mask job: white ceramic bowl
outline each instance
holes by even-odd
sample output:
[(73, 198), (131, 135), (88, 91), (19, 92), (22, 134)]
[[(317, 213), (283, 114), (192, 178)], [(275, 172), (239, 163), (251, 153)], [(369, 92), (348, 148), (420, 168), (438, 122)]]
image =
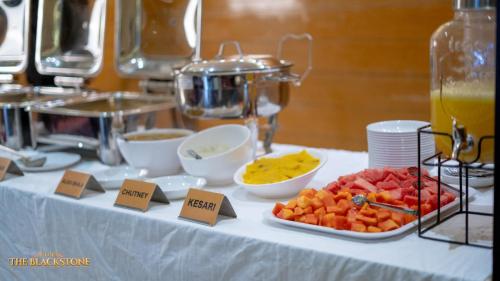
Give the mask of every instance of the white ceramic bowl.
[[(232, 183), (234, 172), (242, 165), (252, 159), (252, 148), (249, 128), (239, 125), (223, 125), (210, 128), (202, 131), (187, 138), (178, 148), (177, 154), (185, 171), (191, 175), (205, 178), (208, 185), (226, 185)], [(206, 150), (207, 147), (226, 147), (224, 151), (210, 156), (206, 156), (201, 159), (195, 159), (187, 153), (188, 148), (198, 152)]]
[(153, 177), (171, 175), (179, 173), (181, 170), (181, 164), (177, 155), (177, 149), (179, 146), (188, 136), (193, 134), (193, 131), (184, 129), (153, 129), (145, 131), (129, 133), (124, 135), (125, 138), (136, 135), (160, 133), (184, 134), (184, 137), (170, 139), (137, 141), (133, 140), (126, 140), (122, 138), (117, 139), (118, 146), (121, 153), (125, 159), (132, 167), (140, 169), (146, 169), (148, 172), (148, 177)]
[[(316, 174), (319, 169), (327, 162), (327, 155), (318, 150), (310, 149), (304, 149), (309, 153), (316, 158), (320, 159), (319, 165), (312, 170), (304, 174), (294, 178), (276, 183), (264, 184), (248, 184), (244, 183), (243, 178), (247, 165), (251, 164), (253, 161), (246, 163), (237, 170), (234, 176), (234, 181), (249, 192), (260, 197), (273, 199), (290, 197), (297, 194), (301, 190), (306, 187)], [(296, 151), (292, 151), (273, 153), (261, 157), (271, 158), (275, 158), (283, 156), (287, 154), (296, 153), (303, 150), (298, 150)]]

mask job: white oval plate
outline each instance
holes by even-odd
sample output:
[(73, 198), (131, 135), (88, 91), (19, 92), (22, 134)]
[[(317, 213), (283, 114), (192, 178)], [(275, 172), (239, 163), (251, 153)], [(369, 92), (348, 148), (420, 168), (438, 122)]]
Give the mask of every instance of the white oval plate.
[(128, 166), (117, 166), (115, 167), (111, 167), (105, 170), (99, 171), (93, 174), (95, 178), (100, 184), (103, 188), (108, 189), (116, 189), (120, 188), (122, 184), (125, 179), (144, 179), (147, 175), (147, 170), (143, 169), (139, 169)]
[(77, 163), (81, 160), (81, 156), (79, 154), (63, 152), (52, 152), (48, 153), (37, 153), (36, 156), (43, 156), (48, 157), (44, 165), (40, 167), (28, 167), (24, 166), (22, 162), (16, 159), (16, 163), (22, 171), (29, 172), (44, 172), (58, 170), (71, 166)]
[(199, 177), (192, 176), (188, 175), (176, 175), (174, 176), (167, 176), (149, 179), (146, 181), (149, 182), (156, 183), (162, 190), (166, 195), (169, 200), (172, 200), (185, 198), (190, 188), (200, 188), (204, 187), (207, 183), (206, 179)]

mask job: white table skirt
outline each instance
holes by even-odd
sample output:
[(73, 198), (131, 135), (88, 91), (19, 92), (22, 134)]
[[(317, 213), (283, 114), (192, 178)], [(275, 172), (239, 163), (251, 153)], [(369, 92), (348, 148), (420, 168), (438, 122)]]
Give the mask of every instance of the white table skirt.
[[(419, 238), (414, 232), (390, 240), (374, 241), (362, 241), (289, 228), (264, 221), (261, 214), (274, 206), (274, 201), (256, 198), (237, 186), (210, 188), (210, 190), (227, 194), (239, 218), (223, 220), (213, 227), (178, 219), (183, 200), (172, 201), (170, 205), (153, 204), (146, 213), (112, 206), (118, 191), (108, 191), (104, 194), (90, 194), (79, 200), (52, 194), (64, 171), (44, 173), (32, 173), (0, 182), (0, 280), (261, 280), (440, 280), (486, 280), (492, 275), (492, 250), (452, 245)], [(344, 174), (358, 171), (367, 167), (367, 154), (335, 150), (327, 150), (330, 159), (310, 185), (318, 188)], [(7, 259), (14, 257), (30, 257), (40, 252), (56, 252), (68, 257), (88, 257), (92, 263), (87, 267), (11, 267)], [(77, 165), (72, 169), (91, 172), (107, 168), (96, 161), (87, 161)], [(281, 145), (274, 148), (281, 150), (291, 147)]]

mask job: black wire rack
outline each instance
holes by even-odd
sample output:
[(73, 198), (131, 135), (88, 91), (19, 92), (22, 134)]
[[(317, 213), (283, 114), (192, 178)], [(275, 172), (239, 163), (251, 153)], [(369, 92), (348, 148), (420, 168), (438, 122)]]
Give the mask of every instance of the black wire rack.
[[(479, 139), (477, 155), (473, 161), (467, 162), (457, 160), (453, 161), (441, 152), (439, 152), (429, 157), (422, 159), (421, 152), (421, 139), (424, 134), (429, 134), (437, 136), (441, 136), (449, 138), (451, 147), (453, 143), (453, 139), (451, 135), (447, 133), (432, 131), (431, 126), (427, 125), (418, 129), (418, 225), (418, 234), (421, 238), (461, 245), (467, 245), (482, 248), (493, 249), (493, 244), (490, 246), (470, 241), (470, 229), (469, 231), (470, 216), (472, 215), (493, 217), (493, 213), (479, 212), (469, 210), (469, 171), (474, 170), (489, 171), (494, 172), (494, 165), (480, 163), (476, 162), (481, 158), (481, 152), (486, 141), (493, 141), (495, 136), (484, 136)], [(436, 179), (438, 188), (437, 195), (437, 204), (436, 217), (430, 222), (424, 222), (421, 207), (422, 200), (420, 191), (422, 186), (422, 168), (425, 167), (437, 167), (437, 175)], [(443, 211), (444, 206), (441, 206), (441, 189), (447, 185), (441, 182), (441, 178), (442, 168), (451, 168), (458, 169), (458, 175), (459, 205), (451, 211)], [(429, 236), (429, 231), (459, 215), (464, 215), (464, 230), (463, 241)]]

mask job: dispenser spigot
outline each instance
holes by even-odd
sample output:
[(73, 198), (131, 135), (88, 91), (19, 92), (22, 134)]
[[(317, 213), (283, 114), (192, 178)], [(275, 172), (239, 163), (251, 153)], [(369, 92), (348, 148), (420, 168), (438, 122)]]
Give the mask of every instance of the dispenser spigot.
[(466, 129), (463, 125), (456, 124), (458, 123), (454, 117), (453, 122), (452, 134), (453, 142), (452, 159), (457, 160), (460, 152), (468, 152), (472, 150), (474, 143), (473, 137), (469, 134), (467, 134)]

